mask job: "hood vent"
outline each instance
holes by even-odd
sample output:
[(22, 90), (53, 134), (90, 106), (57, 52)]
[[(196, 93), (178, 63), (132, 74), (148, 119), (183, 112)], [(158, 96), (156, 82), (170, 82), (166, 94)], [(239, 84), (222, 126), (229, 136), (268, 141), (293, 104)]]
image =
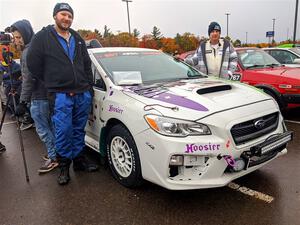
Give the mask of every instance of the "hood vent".
[(232, 89), (231, 85), (218, 85), (220, 86), (216, 86), (204, 88), (197, 90), (197, 92), (199, 95), (211, 93), (223, 91), (230, 90)]

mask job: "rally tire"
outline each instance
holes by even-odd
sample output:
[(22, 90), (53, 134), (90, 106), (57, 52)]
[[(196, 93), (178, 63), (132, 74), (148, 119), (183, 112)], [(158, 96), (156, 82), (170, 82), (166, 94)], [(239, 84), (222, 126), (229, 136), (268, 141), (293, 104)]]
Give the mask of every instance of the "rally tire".
[(119, 124), (112, 127), (109, 132), (107, 138), (107, 151), (108, 163), (113, 176), (119, 183), (126, 187), (131, 188), (137, 187), (141, 185), (143, 180), (141, 170), (140, 160), (137, 148), (134, 140), (132, 136), (128, 130), (123, 126), (123, 125)]

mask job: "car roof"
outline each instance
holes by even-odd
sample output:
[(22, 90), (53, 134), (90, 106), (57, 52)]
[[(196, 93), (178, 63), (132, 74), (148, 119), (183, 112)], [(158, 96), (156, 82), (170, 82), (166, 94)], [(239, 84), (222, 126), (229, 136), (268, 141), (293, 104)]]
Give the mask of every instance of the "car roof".
[(141, 52), (143, 51), (144, 53), (145, 51), (152, 52), (150, 51), (160, 52), (159, 50), (153, 49), (144, 48), (130, 47), (104, 47), (102, 48), (96, 48), (88, 49), (89, 52), (96, 53), (114, 52), (126, 52), (130, 51)]
[(240, 48), (235, 48), (236, 51), (240, 51), (249, 50), (262, 50), (260, 48), (252, 47), (244, 47)]
[(263, 50), (274, 50), (272, 49), (277, 50), (289, 50), (293, 48), (285, 48), (279, 47), (275, 47), (273, 48), (263, 48)]

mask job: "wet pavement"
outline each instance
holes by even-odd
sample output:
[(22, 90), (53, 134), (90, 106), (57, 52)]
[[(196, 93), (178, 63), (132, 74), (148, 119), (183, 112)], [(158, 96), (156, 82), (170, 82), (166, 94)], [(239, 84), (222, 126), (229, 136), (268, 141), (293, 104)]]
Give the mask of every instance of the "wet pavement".
[[(4, 124), (1, 140), (7, 147), (7, 151), (0, 155), (0, 225), (33, 224), (113, 224), (117, 225), (134, 224), (167, 224), (178, 225), (203, 224), (207, 225), (211, 224), (276, 225), (295, 225), (300, 224), (300, 129), (300, 124), (287, 122), (288, 129), (294, 131), (294, 140), (288, 147), (288, 154), (275, 160), (264, 167), (234, 182), (251, 189), (271, 196), (275, 199), (269, 203), (244, 194), (227, 187), (203, 190), (183, 191), (170, 191), (155, 185), (148, 183), (137, 189), (128, 189), (118, 184), (112, 177), (108, 168), (101, 166), (99, 171), (94, 173), (74, 172), (71, 168), (71, 182), (66, 186), (59, 186), (56, 181), (58, 174), (58, 169), (44, 175), (38, 175), (37, 171), (43, 161), (41, 157), (45, 154), (45, 149), (32, 128), (23, 132), (24, 144), (30, 179), (30, 183), (26, 183), (23, 162), (15, 123)], [(291, 112), (287, 119), (300, 121), (300, 110)], [(92, 151), (90, 155), (98, 164), (100, 160)]]

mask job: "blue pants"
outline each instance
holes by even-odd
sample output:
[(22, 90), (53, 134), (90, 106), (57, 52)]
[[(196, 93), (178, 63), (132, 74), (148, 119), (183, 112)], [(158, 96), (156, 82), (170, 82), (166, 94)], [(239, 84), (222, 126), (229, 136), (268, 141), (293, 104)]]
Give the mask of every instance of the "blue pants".
[(92, 99), (91, 95), (87, 90), (86, 92), (77, 94), (71, 96), (65, 93), (56, 93), (55, 97), (54, 110), (54, 115), (52, 116), (52, 120), (54, 124), (55, 129), (56, 145), (57, 153), (62, 157), (70, 159), (74, 159), (83, 149), (85, 145), (84, 139), (85, 135), (84, 129), (87, 122), (88, 116), (90, 110)]
[(46, 146), (47, 151), (50, 159), (54, 160), (56, 159), (56, 155), (55, 140), (54, 131), (51, 119), (50, 117), (49, 104), (48, 100), (32, 100), (30, 110), (32, 119), (34, 120), (36, 128), (36, 131), (39, 136), (41, 140)]

